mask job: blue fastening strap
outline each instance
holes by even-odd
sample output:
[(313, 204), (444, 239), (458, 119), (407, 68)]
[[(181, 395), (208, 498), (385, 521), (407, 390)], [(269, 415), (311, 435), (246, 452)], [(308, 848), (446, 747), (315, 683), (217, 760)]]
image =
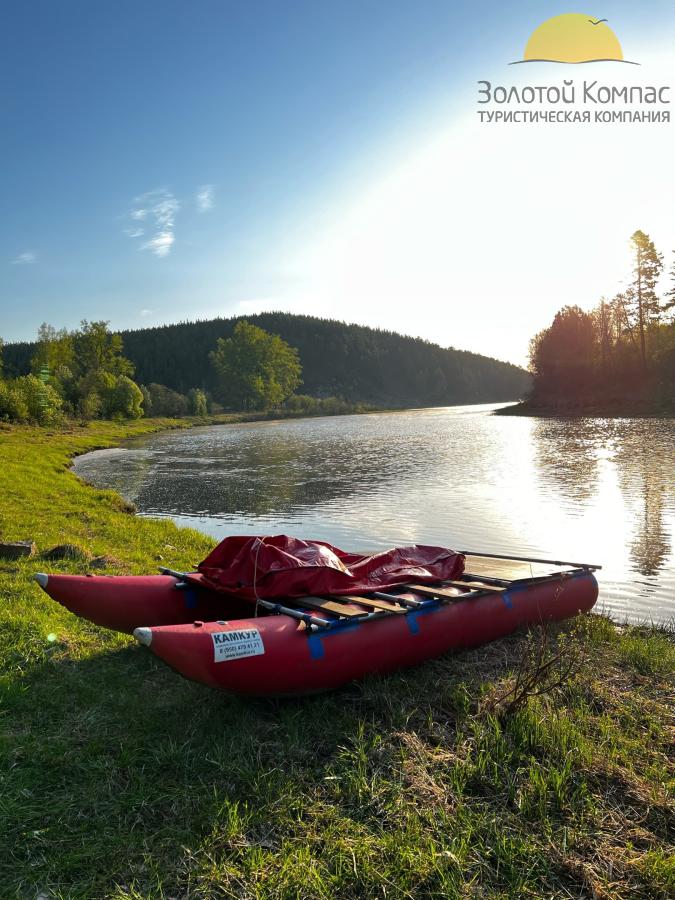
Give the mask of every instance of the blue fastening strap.
[(184, 591), (185, 607), (188, 609), (195, 609), (198, 605), (198, 601), (197, 592), (193, 588), (187, 587)]
[(505, 605), (508, 609), (512, 609), (513, 605), (511, 598), (508, 593), (509, 592), (505, 591), (500, 593), (503, 601)]
[(420, 629), (419, 628), (419, 624), (417, 620), (417, 612), (410, 612), (405, 616), (409, 629), (412, 634), (418, 634)]
[(308, 636), (308, 643), (310, 651), (310, 655), (312, 659), (321, 659), (324, 655), (324, 649), (320, 634), (313, 633)]

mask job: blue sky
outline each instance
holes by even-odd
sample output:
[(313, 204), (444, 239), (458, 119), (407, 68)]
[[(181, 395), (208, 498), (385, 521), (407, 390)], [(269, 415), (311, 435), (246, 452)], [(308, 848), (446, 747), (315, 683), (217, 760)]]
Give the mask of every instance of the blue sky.
[[(505, 63), (520, 57), (529, 34), (542, 20), (569, 9), (550, 2), (473, 3), (395, 0), (198, 2), (104, 2), (12, 0), (4, 4), (0, 42), (0, 197), (0, 334), (7, 340), (31, 338), (42, 321), (74, 327), (81, 318), (106, 318), (117, 328), (278, 308), (347, 318), (522, 362), (530, 333), (543, 325), (562, 300), (589, 305), (598, 293), (585, 258), (561, 295), (540, 282), (525, 283), (507, 264), (499, 284), (478, 270), (458, 278), (465, 256), (458, 222), (466, 219), (472, 245), (486, 241), (486, 261), (497, 243), (504, 261), (520, 253), (515, 235), (520, 226), (541, 231), (559, 212), (538, 208), (515, 227), (483, 234), (483, 228), (512, 198), (507, 159), (522, 160), (533, 147), (512, 134), (475, 128), (476, 81), (484, 77), (503, 84), (514, 78)], [(675, 10), (672, 3), (592, 3), (584, 4), (590, 15), (609, 18), (629, 57), (657, 60), (659, 80), (675, 75)], [(633, 185), (634, 226), (649, 231), (675, 247), (672, 193), (650, 191), (649, 202), (642, 202), (631, 142), (622, 168)], [(630, 136), (649, 152), (656, 175), (672, 184), (672, 128), (652, 126)], [(583, 240), (610, 292), (617, 275), (614, 246), (622, 233), (618, 224), (605, 258), (589, 232)], [(585, 154), (596, 165), (608, 158), (606, 139), (583, 134), (569, 164), (582, 167)], [(481, 172), (472, 171), (472, 158), (486, 152), (481, 165), (504, 169), (483, 197)], [(536, 172), (518, 169), (523, 193), (541, 192)], [(434, 183), (414, 187), (436, 146)], [(595, 229), (603, 231), (602, 198)], [(470, 196), (461, 191), (466, 183), (476, 186)], [(390, 228), (399, 215), (405, 227)]]

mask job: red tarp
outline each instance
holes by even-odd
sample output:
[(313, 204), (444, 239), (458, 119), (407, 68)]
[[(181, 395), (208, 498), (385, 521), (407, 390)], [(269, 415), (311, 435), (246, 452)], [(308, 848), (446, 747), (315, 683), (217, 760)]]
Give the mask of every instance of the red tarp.
[(464, 556), (449, 549), (429, 546), (414, 546), (392, 549), (370, 555), (347, 553), (322, 541), (306, 541), (282, 535), (272, 537), (232, 536), (222, 541), (197, 568), (211, 587), (249, 600), (317, 595), (359, 593), (385, 589), (409, 582), (428, 583), (458, 578), (464, 570)]

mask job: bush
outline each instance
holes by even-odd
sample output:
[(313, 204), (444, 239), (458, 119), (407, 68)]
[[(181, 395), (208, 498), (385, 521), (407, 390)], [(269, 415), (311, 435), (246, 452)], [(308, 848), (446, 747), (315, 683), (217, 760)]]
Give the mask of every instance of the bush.
[(188, 398), (184, 395), (170, 389), (163, 385), (152, 383), (143, 388), (145, 415), (175, 417), (181, 417), (187, 415), (190, 410), (190, 404)]
[(101, 409), (101, 399), (99, 395), (96, 391), (92, 390), (81, 395), (77, 401), (76, 406), (77, 412), (80, 418), (84, 423), (98, 417)]
[(293, 395), (284, 402), (284, 410), (295, 415), (322, 416), (339, 415), (362, 412), (368, 409), (368, 405), (351, 403), (343, 399), (334, 397), (318, 398), (306, 395)]
[(0, 381), (0, 421), (6, 421), (20, 423), (28, 421), (29, 417), (29, 413), (27, 405), (20, 392), (11, 383)]
[(189, 406), (191, 415), (200, 416), (207, 416), (209, 411), (207, 398), (204, 392), (199, 389), (194, 388), (189, 391), (188, 398)]
[(143, 402), (144, 396), (140, 388), (126, 375), (117, 375), (104, 371), (98, 371), (89, 374), (78, 383), (79, 400), (77, 405), (82, 419), (90, 419), (99, 416), (106, 419), (119, 418), (139, 418), (143, 413)]
[(127, 375), (122, 375), (117, 377), (110, 399), (109, 414), (126, 418), (135, 419), (140, 418), (143, 414), (143, 401), (144, 397), (140, 388)]
[(22, 399), (27, 411), (27, 419), (41, 425), (51, 425), (61, 421), (63, 402), (60, 396), (51, 384), (44, 382), (35, 375), (28, 375), (17, 379), (14, 383), (14, 389)]

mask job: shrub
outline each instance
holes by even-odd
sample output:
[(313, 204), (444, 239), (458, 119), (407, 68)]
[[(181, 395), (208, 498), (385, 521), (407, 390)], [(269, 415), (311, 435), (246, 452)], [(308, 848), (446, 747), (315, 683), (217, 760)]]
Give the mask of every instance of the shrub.
[(145, 403), (145, 414), (155, 416), (181, 417), (188, 414), (190, 405), (187, 397), (160, 384), (152, 383), (143, 388), (143, 395), (149, 402), (149, 406)]
[(117, 377), (110, 399), (109, 410), (110, 415), (133, 419), (140, 418), (143, 414), (143, 394), (140, 388), (126, 374)]
[(90, 374), (78, 382), (79, 399), (78, 410), (84, 420), (100, 416), (107, 419), (118, 418), (139, 418), (143, 413), (143, 402), (144, 396), (140, 388), (126, 375), (117, 375), (104, 371), (97, 371)]
[(29, 413), (27, 405), (23, 397), (12, 383), (0, 381), (0, 421), (6, 421), (19, 423), (28, 421), (29, 417)]
[(77, 412), (80, 418), (84, 422), (89, 421), (98, 417), (101, 409), (101, 399), (99, 395), (94, 389), (90, 391), (82, 394), (77, 401), (76, 406)]
[(206, 395), (202, 390), (194, 388), (189, 391), (188, 398), (190, 413), (196, 416), (204, 416), (208, 415), (208, 403)]
[(35, 375), (28, 375), (17, 379), (14, 383), (15, 390), (22, 399), (26, 407), (29, 420), (41, 425), (51, 425), (61, 420), (63, 403), (61, 397), (51, 384), (44, 382)]

